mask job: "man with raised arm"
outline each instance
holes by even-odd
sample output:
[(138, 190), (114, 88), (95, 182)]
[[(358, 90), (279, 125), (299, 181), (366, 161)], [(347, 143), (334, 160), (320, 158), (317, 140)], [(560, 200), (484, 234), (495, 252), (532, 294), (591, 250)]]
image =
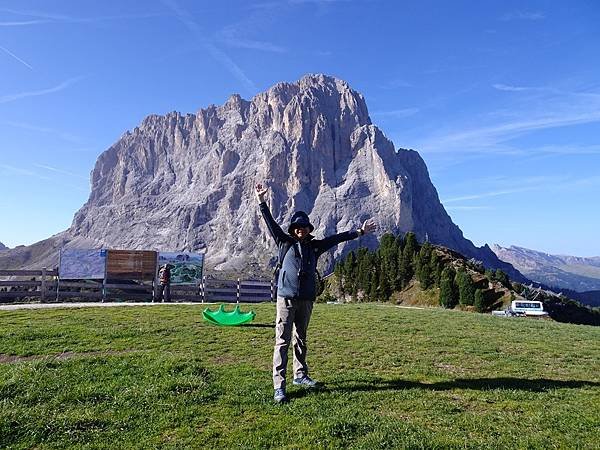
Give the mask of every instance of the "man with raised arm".
[(358, 230), (344, 232), (321, 239), (315, 239), (310, 233), (315, 229), (304, 211), (296, 211), (293, 215), (286, 234), (273, 218), (266, 202), (267, 187), (261, 184), (256, 184), (256, 191), (261, 212), (270, 233), (277, 245), (279, 254), (278, 264), (276, 322), (275, 344), (273, 358), (273, 370), (274, 400), (278, 403), (286, 402), (286, 370), (288, 358), (288, 349), (293, 335), (294, 375), (293, 384), (309, 388), (315, 387), (317, 383), (309, 377), (309, 371), (306, 362), (307, 345), (306, 334), (317, 290), (316, 268), (319, 256), (339, 243), (353, 239), (376, 230), (376, 224), (371, 220), (366, 220)]

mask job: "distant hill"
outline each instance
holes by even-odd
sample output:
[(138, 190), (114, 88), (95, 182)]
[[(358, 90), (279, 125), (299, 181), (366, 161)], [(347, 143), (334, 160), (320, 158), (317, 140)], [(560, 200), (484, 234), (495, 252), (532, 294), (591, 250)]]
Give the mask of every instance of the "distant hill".
[[(567, 289), (563, 289), (559, 292), (569, 298), (576, 300), (585, 305), (593, 307), (600, 307), (600, 290), (593, 291), (579, 292), (574, 291)], [(554, 290), (558, 290), (555, 287)]]
[(0, 243), (0, 251), (10, 249), (6, 246), (1, 242)]
[(594, 291), (600, 290), (600, 257), (593, 257), (589, 258), (563, 255), (553, 255), (517, 246), (504, 247), (494, 244), (491, 248), (500, 259), (511, 264), (529, 279), (551, 287), (579, 292)]

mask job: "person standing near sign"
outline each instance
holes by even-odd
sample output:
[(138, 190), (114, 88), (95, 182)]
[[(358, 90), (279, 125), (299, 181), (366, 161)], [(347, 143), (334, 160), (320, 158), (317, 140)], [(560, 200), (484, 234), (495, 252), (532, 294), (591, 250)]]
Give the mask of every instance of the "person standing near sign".
[(170, 291), (171, 273), (169, 264), (164, 264), (159, 271), (159, 283), (158, 298), (161, 299), (162, 297), (162, 302), (170, 302)]
[(307, 345), (306, 334), (316, 295), (316, 271), (318, 258), (326, 251), (342, 242), (351, 240), (376, 230), (377, 226), (372, 220), (366, 220), (358, 230), (344, 232), (316, 240), (310, 233), (315, 229), (304, 211), (296, 211), (293, 215), (286, 234), (275, 221), (265, 200), (269, 188), (257, 183), (256, 191), (261, 213), (270, 233), (278, 247), (279, 256), (278, 269), (276, 317), (276, 331), (273, 361), (274, 400), (278, 403), (286, 402), (286, 371), (288, 359), (288, 349), (293, 337), (294, 373), (293, 384), (312, 389), (318, 384), (309, 375), (306, 361)]

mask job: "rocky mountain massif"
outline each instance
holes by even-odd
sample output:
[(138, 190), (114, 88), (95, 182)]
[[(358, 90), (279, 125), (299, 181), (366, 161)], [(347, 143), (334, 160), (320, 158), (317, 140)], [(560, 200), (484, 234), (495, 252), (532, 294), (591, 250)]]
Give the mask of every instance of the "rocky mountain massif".
[[(54, 265), (59, 247), (151, 249), (186, 251), (206, 251), (207, 270), (244, 271), (248, 273), (265, 272), (276, 251), (259, 214), (253, 190), (255, 183), (265, 181), (270, 188), (270, 203), (274, 217), (285, 225), (295, 209), (309, 212), (317, 237), (359, 227), (368, 216), (376, 219), (381, 233), (414, 231), (420, 240), (426, 239), (482, 261), (489, 267), (501, 268), (517, 280), (523, 277), (509, 265), (499, 260), (487, 246), (478, 248), (466, 239), (443, 208), (423, 160), (416, 151), (397, 149), (371, 121), (364, 98), (344, 81), (323, 75), (309, 75), (294, 83), (280, 83), (248, 101), (234, 94), (221, 106), (212, 105), (193, 114), (150, 115), (99, 156), (91, 176), (92, 189), (89, 199), (77, 213), (69, 229), (35, 245), (8, 252), (11, 256), (0, 258), (0, 267), (16, 263), (22, 266)], [(360, 240), (347, 243), (323, 258), (323, 264), (330, 268), (334, 257), (362, 245), (375, 246), (377, 236), (368, 236)]]
[(5, 246), (1, 241), (0, 243), (0, 251), (5, 250), (9, 249), (7, 248), (9, 247)]
[(523, 274), (532, 280), (552, 287), (568, 289), (579, 292), (600, 290), (600, 257), (587, 258), (561, 255), (553, 255), (516, 246), (504, 247), (494, 244), (492, 249), (500, 259), (511, 264)]

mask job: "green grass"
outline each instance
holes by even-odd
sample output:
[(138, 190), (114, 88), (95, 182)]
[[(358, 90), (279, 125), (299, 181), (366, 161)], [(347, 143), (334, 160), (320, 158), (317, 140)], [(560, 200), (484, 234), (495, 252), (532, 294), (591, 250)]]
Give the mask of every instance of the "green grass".
[(309, 362), (314, 377), (326, 384), (323, 390), (312, 392), (290, 387), (290, 403), (279, 407), (272, 402), (271, 367), (274, 305), (251, 306), (258, 313), (254, 325), (232, 328), (211, 326), (201, 320), (201, 306), (128, 307), (0, 312), (0, 390), (0, 447), (21, 448), (342, 448), (597, 448), (600, 429), (600, 328), (523, 319), (506, 319), (456, 311), (403, 309), (382, 305), (316, 305), (309, 331)]

